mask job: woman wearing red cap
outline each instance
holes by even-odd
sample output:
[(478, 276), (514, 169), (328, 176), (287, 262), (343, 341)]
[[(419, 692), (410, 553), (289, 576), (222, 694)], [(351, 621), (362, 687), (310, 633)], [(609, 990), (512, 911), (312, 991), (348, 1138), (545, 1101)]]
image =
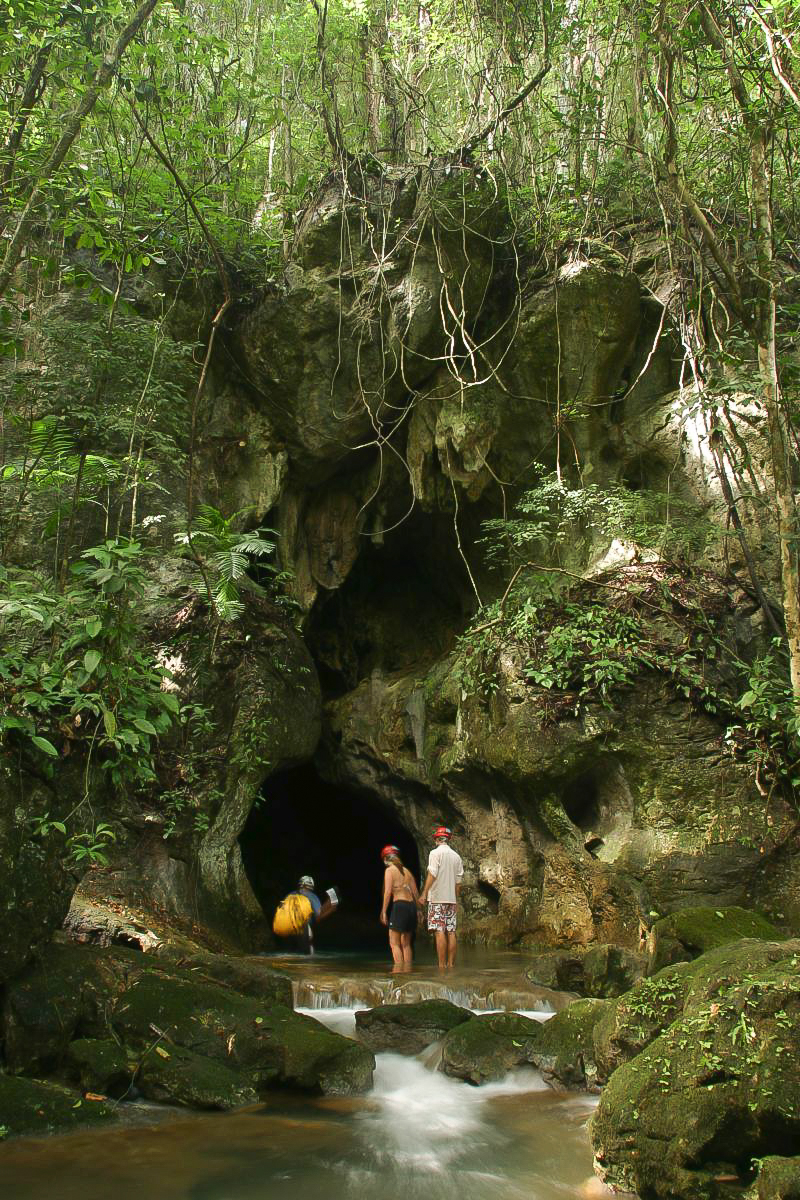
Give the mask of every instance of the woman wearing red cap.
[[(412, 873), (402, 863), (398, 847), (388, 844), (381, 850), (381, 857), (386, 868), (384, 877), (383, 900), (380, 916), (381, 923), (388, 927), (389, 943), (396, 971), (410, 971), (413, 957), (412, 936), (416, 928), (417, 920), (418, 889)], [(390, 902), (392, 903), (391, 918), (387, 915)]]

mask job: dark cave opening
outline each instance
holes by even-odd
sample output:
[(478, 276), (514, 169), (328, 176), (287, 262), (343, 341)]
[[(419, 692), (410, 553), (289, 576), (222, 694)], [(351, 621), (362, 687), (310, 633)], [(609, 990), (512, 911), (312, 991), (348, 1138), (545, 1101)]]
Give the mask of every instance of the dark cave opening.
[(341, 896), (340, 909), (331, 917), (318, 925), (315, 942), (319, 950), (375, 949), (387, 945), (387, 932), (379, 922), (384, 870), (379, 854), (385, 844), (396, 844), (407, 867), (419, 878), (419, 855), (413, 838), (393, 813), (382, 807), (377, 799), (324, 781), (310, 763), (268, 778), (239, 838), (244, 867), (250, 884), (270, 923), (277, 903), (295, 887), (302, 873), (313, 876), (320, 897), (327, 888), (335, 885)]
[(562, 796), (563, 807), (571, 822), (586, 835), (594, 831), (600, 817), (600, 799), (597, 778), (593, 772), (588, 772), (572, 780), (564, 789)]

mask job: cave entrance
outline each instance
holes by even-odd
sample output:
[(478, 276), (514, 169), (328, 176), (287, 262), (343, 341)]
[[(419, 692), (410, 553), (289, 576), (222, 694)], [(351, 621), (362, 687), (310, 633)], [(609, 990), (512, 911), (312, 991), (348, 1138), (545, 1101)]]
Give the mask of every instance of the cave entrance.
[(245, 871), (255, 894), (270, 922), (278, 901), (295, 887), (302, 873), (313, 877), (319, 895), (334, 885), (343, 899), (338, 912), (318, 926), (315, 939), (319, 951), (386, 948), (388, 936), (378, 920), (384, 871), (379, 855), (384, 844), (396, 844), (407, 867), (419, 878), (419, 857), (414, 839), (393, 814), (375, 798), (323, 781), (311, 763), (268, 778), (239, 838)]

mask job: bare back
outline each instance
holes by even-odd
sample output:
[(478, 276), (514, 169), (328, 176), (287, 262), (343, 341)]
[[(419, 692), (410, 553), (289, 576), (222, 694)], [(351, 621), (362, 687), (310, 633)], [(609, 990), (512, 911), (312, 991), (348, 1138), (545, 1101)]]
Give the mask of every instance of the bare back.
[(417, 896), (417, 889), (412, 873), (406, 868), (400, 869), (392, 863), (387, 868), (388, 876), (391, 886), (392, 901), (415, 901)]

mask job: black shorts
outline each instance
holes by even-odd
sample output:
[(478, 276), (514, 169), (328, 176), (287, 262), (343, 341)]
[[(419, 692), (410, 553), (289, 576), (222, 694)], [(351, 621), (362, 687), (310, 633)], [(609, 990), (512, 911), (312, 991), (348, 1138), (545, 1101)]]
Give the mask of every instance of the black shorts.
[(389, 928), (396, 932), (405, 933), (413, 932), (416, 928), (417, 922), (417, 907), (414, 902), (397, 900), (393, 902), (389, 923)]

